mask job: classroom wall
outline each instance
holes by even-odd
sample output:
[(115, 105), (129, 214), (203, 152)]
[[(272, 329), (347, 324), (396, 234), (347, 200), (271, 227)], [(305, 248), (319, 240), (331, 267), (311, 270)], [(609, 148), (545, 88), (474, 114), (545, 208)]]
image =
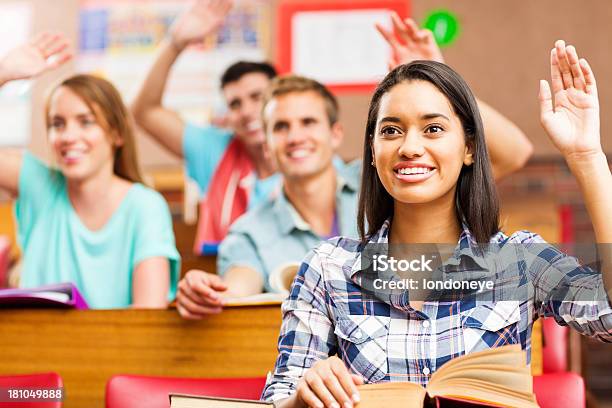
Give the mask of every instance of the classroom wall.
[[(443, 50), (447, 63), (462, 74), (476, 95), (493, 106), (517, 124), (527, 135), (535, 146), (535, 158), (561, 157), (539, 125), (538, 90), (540, 79), (549, 79), (549, 52), (556, 39), (563, 39), (576, 46), (580, 55), (587, 58), (597, 77), (601, 109), (602, 142), (607, 153), (612, 155), (612, 139), (610, 132), (612, 113), (612, 55), (608, 52), (612, 35), (612, 8), (607, 0), (593, 0), (579, 3), (569, 0), (512, 1), (503, 0), (415, 0), (411, 2), (412, 16), (420, 23), (430, 11), (443, 8), (456, 14), (460, 22), (461, 32), (456, 42)], [(366, 94), (340, 97), (344, 124), (351, 143), (344, 143), (343, 154), (352, 157), (360, 154), (369, 98)]]
[[(591, 0), (578, 6), (574, 0), (541, 0), (537, 2), (510, 2), (506, 0), (478, 0), (462, 1), (440, 0), (415, 0), (411, 2), (412, 15), (420, 22), (429, 10), (445, 8), (458, 15), (462, 31), (457, 41), (444, 51), (447, 62), (463, 75), (478, 97), (491, 104), (519, 125), (534, 143), (536, 159), (560, 157), (538, 124), (537, 92), (539, 79), (548, 77), (548, 53), (555, 39), (564, 38), (575, 44), (582, 55), (588, 58), (597, 76), (602, 110), (602, 137), (605, 150), (612, 155), (612, 140), (608, 131), (612, 109), (612, 56), (607, 52), (612, 31), (609, 22), (612, 15), (612, 8), (606, 0)], [(78, 29), (78, 0), (28, 0), (35, 6), (34, 31), (49, 29), (62, 30), (76, 42)], [(353, 158), (361, 155), (363, 131), (369, 99), (368, 95), (339, 95), (342, 123), (346, 131), (346, 140), (340, 152), (344, 158)], [(48, 74), (37, 82), (34, 90), (32, 151), (45, 156), (47, 151), (42, 116), (44, 90), (59, 77), (69, 74), (74, 66), (70, 64), (59, 72)], [(139, 139), (140, 156), (145, 168), (164, 166), (178, 166), (180, 162), (144, 137)], [(269, 22), (272, 26), (269, 55), (275, 56), (274, 40), (275, 12)], [(273, 11), (280, 0), (271, 0)], [(0, 0), (0, 5), (16, 0)]]

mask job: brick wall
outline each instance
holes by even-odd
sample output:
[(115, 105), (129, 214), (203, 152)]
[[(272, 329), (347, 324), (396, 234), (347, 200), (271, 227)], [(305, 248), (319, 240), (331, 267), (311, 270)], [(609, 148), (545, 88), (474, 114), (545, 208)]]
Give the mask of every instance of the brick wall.
[[(570, 213), (571, 223), (569, 227), (574, 238), (575, 242), (593, 242), (593, 230), (578, 186), (575, 179), (562, 159), (541, 160), (531, 160), (524, 168), (501, 181), (498, 186), (502, 202), (511, 200), (515, 197), (530, 195), (554, 198), (557, 203), (566, 207)], [(612, 162), (609, 157), (608, 163)]]

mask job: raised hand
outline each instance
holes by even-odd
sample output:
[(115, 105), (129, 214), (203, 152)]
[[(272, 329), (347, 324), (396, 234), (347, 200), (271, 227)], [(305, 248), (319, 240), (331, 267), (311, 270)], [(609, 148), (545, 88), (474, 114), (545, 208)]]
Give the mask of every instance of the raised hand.
[(68, 40), (61, 34), (41, 33), (28, 43), (20, 46), (8, 52), (0, 61), (0, 81), (6, 81), (31, 78), (39, 75), (47, 71), (58, 67), (67, 61), (72, 58)]
[(542, 125), (555, 145), (559, 149), (566, 159), (573, 155), (580, 155), (599, 154), (602, 150), (600, 139), (599, 106), (595, 77), (586, 59), (579, 59), (574, 47), (565, 45), (564, 41), (558, 40), (551, 52), (551, 73), (552, 91), (547, 81), (541, 79), (539, 96), (540, 104), (540, 118)]
[(177, 21), (173, 25), (171, 29), (172, 42), (177, 48), (182, 49), (191, 44), (201, 43), (206, 36), (216, 31), (222, 24), (232, 6), (232, 0), (196, 0), (193, 6), (185, 13), (178, 17)]
[(409, 63), (415, 60), (428, 60), (440, 62), (444, 62), (442, 54), (435, 40), (431, 31), (426, 29), (420, 29), (412, 19), (408, 18), (402, 21), (398, 14), (393, 12), (391, 17), (393, 28), (392, 30), (386, 28), (379, 24), (374, 25), (388, 43), (392, 52), (388, 65), (390, 70), (399, 65)]

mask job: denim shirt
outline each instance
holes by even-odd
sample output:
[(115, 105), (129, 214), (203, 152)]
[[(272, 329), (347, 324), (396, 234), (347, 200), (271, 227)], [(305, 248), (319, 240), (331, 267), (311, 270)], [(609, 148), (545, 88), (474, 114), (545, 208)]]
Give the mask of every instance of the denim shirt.
[[(261, 274), (264, 279), (266, 292), (272, 290), (267, 282), (271, 272), (292, 264), (299, 265), (307, 253), (321, 242), (322, 238), (314, 232), (308, 223), (304, 221), (292, 204), (288, 200), (283, 192), (273, 199), (247, 213), (234, 222), (227, 236), (219, 247), (217, 262), (217, 271), (221, 276), (230, 268), (239, 266), (252, 268)], [(357, 237), (356, 217), (357, 209), (357, 197), (360, 181), (361, 162), (357, 161), (346, 164), (334, 161), (337, 174), (336, 205), (336, 219), (339, 235)]]

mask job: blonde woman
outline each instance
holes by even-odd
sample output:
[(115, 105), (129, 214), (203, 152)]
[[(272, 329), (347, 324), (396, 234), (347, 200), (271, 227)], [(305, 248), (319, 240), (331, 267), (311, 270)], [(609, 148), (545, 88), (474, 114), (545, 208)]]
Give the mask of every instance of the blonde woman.
[[(16, 207), (19, 241), (25, 257), (19, 286), (26, 287), (70, 281), (78, 287), (92, 308), (164, 308), (175, 293), (179, 267), (179, 256), (175, 246), (170, 215), (167, 205), (160, 195), (142, 184), (138, 169), (132, 123), (127, 110), (117, 90), (106, 80), (89, 75), (76, 75), (65, 80), (51, 90), (45, 109), (48, 141), (52, 152), (54, 167), (49, 166), (27, 152), (0, 150), (4, 159), (0, 163), (0, 188), (17, 197)], [(31, 78), (59, 65), (71, 57), (66, 50), (66, 42), (61, 36), (44, 34), (29, 44), (16, 48), (0, 61), (0, 85), (14, 79)]]

